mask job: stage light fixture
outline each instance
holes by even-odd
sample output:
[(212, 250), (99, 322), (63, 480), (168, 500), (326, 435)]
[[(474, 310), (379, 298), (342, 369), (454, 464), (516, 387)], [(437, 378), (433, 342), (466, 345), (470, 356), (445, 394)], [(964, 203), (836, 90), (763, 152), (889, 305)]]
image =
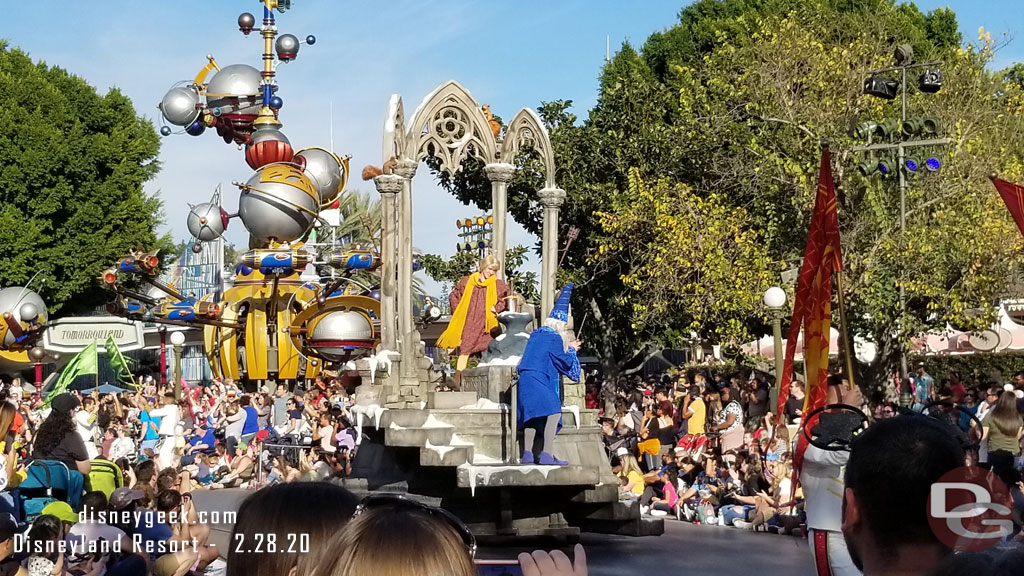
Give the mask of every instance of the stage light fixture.
[(869, 120), (858, 125), (854, 130), (853, 136), (863, 139), (867, 139), (874, 134), (878, 124)]
[(892, 139), (898, 134), (901, 129), (901, 125), (900, 121), (893, 119), (889, 119), (876, 126), (875, 133), (880, 137), (884, 139)]
[(892, 173), (896, 166), (895, 162), (889, 158), (882, 158), (878, 163), (878, 171), (884, 176), (888, 176)]
[(905, 135), (910, 136), (921, 133), (923, 129), (923, 120), (919, 118), (909, 118), (902, 123), (902, 131)]
[(872, 76), (865, 80), (863, 91), (864, 94), (873, 96), (889, 100), (895, 99), (898, 93), (899, 83), (895, 80), (879, 76)]
[(920, 160), (911, 157), (906, 159), (904, 164), (908, 172), (913, 173), (917, 172), (921, 166)]
[(907, 44), (900, 44), (895, 48), (894, 59), (898, 65), (907, 65), (911, 63), (913, 59), (913, 49), (911, 45)]
[(942, 75), (940, 69), (927, 69), (919, 76), (918, 86), (920, 91), (926, 93), (936, 93), (940, 91), (942, 86)]
[(925, 162), (926, 167), (930, 172), (934, 172), (938, 171), (941, 167), (941, 162), (936, 158), (930, 158)]
[(870, 159), (862, 161), (858, 164), (857, 168), (860, 174), (866, 177), (870, 176), (879, 169), (879, 165), (877, 161)]

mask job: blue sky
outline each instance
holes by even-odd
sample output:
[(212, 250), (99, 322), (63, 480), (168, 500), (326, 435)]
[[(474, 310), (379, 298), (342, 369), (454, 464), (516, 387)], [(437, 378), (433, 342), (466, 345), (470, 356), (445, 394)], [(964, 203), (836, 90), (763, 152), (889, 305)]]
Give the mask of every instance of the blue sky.
[[(684, 2), (659, 0), (504, 0), (393, 0), (385, 3), (331, 0), (294, 0), (294, 8), (277, 19), (279, 30), (300, 36), (317, 35), (317, 44), (302, 47), (297, 61), (278, 67), (284, 131), (295, 147), (330, 146), (329, 109), (334, 102), (334, 150), (352, 156), (353, 177), (349, 188), (373, 192), (373, 187), (357, 178), (363, 165), (381, 163), (381, 130), (390, 94), (402, 94), (409, 115), (424, 96), (441, 83), (454, 78), (506, 120), (523, 107), (537, 108), (542, 100), (571, 99), (580, 118), (595, 102), (598, 76), (609, 36), (613, 52), (625, 39), (639, 45), (651, 33), (673, 25)], [(158, 120), (156, 105), (173, 83), (194, 78), (212, 52), (221, 66), (240, 62), (259, 67), (262, 42), (256, 33), (247, 38), (237, 31), (236, 18), (244, 10), (262, 16), (257, 0), (109, 1), (99, 4), (78, 1), (36, 0), (8, 5), (0, 36), (33, 57), (76, 73), (102, 92), (115, 85), (132, 99), (139, 113)], [(251, 173), (240, 151), (210, 133), (198, 138), (181, 135), (162, 139), (160, 175), (145, 188), (164, 199), (167, 227), (178, 240), (186, 236), (187, 203), (207, 201), (218, 184), (224, 185), (224, 205), (230, 213), (237, 207), (237, 194), (230, 181), (247, 179)], [(414, 182), (414, 244), (423, 251), (445, 255), (454, 252), (456, 218), (478, 214), (438, 189), (423, 165)], [(924, 10), (948, 5), (956, 11), (966, 40), (974, 40), (981, 25), (997, 40), (1019, 36), (1024, 29), (1024, 15), (1013, 0), (957, 1), (916, 3)], [(1024, 59), (1024, 38), (1017, 38), (1001, 49), (995, 63), (1001, 67)], [(509, 244), (533, 244), (534, 239), (510, 220)], [(240, 221), (233, 220), (227, 238), (242, 247), (248, 240)]]

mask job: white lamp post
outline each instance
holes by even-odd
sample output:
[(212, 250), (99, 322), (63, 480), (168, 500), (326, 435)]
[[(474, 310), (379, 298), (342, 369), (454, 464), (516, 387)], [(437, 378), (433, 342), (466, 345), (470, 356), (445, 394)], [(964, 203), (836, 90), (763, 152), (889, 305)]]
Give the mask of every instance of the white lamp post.
[(781, 287), (771, 287), (765, 293), (762, 301), (771, 312), (773, 335), (774, 339), (775, 369), (776, 382), (770, 393), (770, 408), (773, 409), (777, 406), (779, 393), (784, 365), (782, 345), (782, 333), (781, 320), (784, 313), (787, 300), (786, 292)]
[(171, 333), (170, 338), (173, 347), (174, 355), (174, 392), (176, 401), (180, 401), (182, 396), (181, 380), (182, 376), (182, 368), (181, 359), (183, 347), (185, 340), (185, 335), (180, 331), (175, 331)]

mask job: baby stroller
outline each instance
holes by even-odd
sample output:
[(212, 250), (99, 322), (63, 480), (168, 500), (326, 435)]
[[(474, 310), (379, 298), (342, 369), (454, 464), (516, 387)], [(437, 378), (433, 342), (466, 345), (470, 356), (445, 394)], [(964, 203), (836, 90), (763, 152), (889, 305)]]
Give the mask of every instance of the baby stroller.
[(86, 479), (86, 491), (101, 491), (109, 498), (110, 494), (117, 488), (124, 486), (124, 477), (121, 469), (115, 463), (104, 459), (99, 458), (91, 460), (91, 469), (90, 473)]
[(682, 448), (685, 452), (686, 456), (691, 459), (694, 463), (701, 464), (703, 455), (709, 446), (709, 436), (702, 434), (687, 434), (680, 439), (677, 443), (677, 448)]
[(70, 470), (63, 462), (52, 460), (33, 460), (28, 463), (26, 471), (28, 477), (17, 487), (19, 511), (23, 521), (33, 521), (46, 505), (55, 501), (65, 501), (74, 509), (78, 508), (83, 493), (84, 476), (76, 470)]

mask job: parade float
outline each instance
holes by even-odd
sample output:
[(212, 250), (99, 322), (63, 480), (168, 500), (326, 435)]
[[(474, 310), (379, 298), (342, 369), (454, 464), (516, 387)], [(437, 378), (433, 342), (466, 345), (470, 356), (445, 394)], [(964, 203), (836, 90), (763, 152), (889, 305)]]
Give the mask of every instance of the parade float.
[[(238, 259), (233, 288), (196, 297), (158, 278), (159, 255), (139, 253), (126, 256), (100, 278), (115, 296), (108, 310), (129, 319), (203, 329), (205, 354), (215, 375), (235, 378), (251, 390), (283, 382), (299, 388), (322, 371), (360, 374), (352, 415), (360, 437), (359, 451), (346, 486), (356, 492), (382, 490), (408, 492), (457, 513), (481, 536), (577, 536), (581, 530), (641, 535), (662, 533), (662, 519), (641, 517), (638, 504), (619, 501), (619, 482), (609, 466), (595, 412), (585, 409), (583, 385), (566, 381), (562, 387), (564, 427), (555, 442), (555, 451), (569, 462), (561, 467), (519, 463), (514, 356), (523, 346), (493, 346), (481, 365), (464, 371), (460, 392), (437, 391), (442, 376), (426, 353), (422, 317), (413, 315), (412, 180), (421, 162), (429, 159), (451, 176), (471, 157), (481, 162), (493, 189), (492, 254), (503, 263), (506, 249), (506, 193), (516, 170), (513, 161), (521, 151), (533, 149), (546, 174), (536, 198), (544, 209), (540, 317), (546, 317), (555, 300), (559, 208), (566, 194), (556, 186), (553, 153), (546, 129), (534, 111), (524, 108), (504, 127), (458, 83), (448, 81), (429, 94), (407, 120), (401, 96), (391, 96), (386, 115), (380, 167), (367, 166), (362, 175), (381, 193), (383, 214), (379, 247), (335, 246), (315, 252), (306, 245), (322, 211), (340, 199), (349, 178), (348, 160), (317, 146), (294, 151), (278, 117), (284, 103), (277, 94), (276, 65), (296, 59), (301, 44), (314, 45), (316, 38), (279, 34), (275, 16), (292, 7), (289, 0), (265, 0), (261, 28), (249, 12), (238, 17), (238, 28), (246, 36), (257, 32), (263, 40), (262, 70), (245, 64), (219, 65), (212, 54), (195, 78), (171, 87), (160, 104), (164, 136), (180, 133), (198, 137), (209, 131), (242, 149), (252, 174), (234, 184), (240, 192), (235, 213), (223, 208), (219, 191), (209, 202), (191, 207), (187, 223), (198, 250), (222, 237), (232, 220), (240, 220), (250, 236), (249, 250)], [(517, 334), (535, 316), (513, 307), (498, 319)], [(375, 270), (380, 285), (367, 287), (349, 281), (354, 270)], [(333, 279), (314, 281), (300, 273), (312, 266), (333, 269)]]

